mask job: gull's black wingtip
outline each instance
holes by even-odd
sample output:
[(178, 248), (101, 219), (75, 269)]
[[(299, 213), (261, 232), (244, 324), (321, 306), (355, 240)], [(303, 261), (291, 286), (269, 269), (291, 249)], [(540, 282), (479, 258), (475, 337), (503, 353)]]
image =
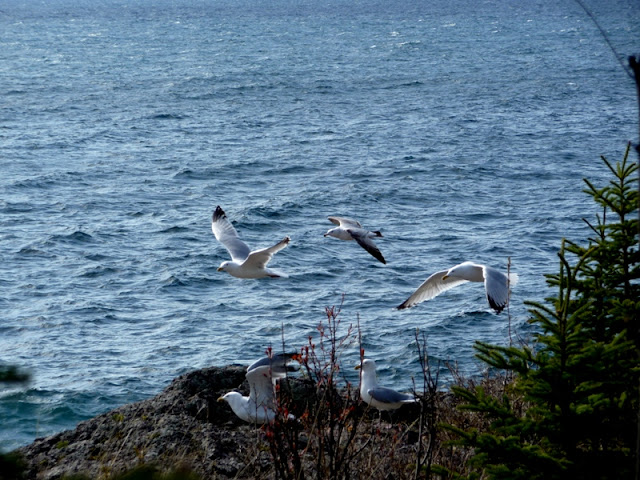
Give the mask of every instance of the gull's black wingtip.
[(365, 244), (361, 244), (370, 254), (380, 262), (386, 265), (386, 261), (382, 254), (378, 249), (374, 248), (370, 248), (366, 245)]
[(212, 221), (215, 222), (221, 218), (224, 218), (226, 215), (222, 208), (218, 205), (214, 211), (212, 217)]
[(506, 306), (506, 303), (502, 304), (498, 304), (493, 298), (487, 296), (490, 307), (498, 314), (502, 312)]

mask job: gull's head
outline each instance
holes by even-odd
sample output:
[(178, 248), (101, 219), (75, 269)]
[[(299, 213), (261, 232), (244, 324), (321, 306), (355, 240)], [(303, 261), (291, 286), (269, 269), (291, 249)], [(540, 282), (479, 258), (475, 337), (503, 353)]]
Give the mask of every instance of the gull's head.
[(347, 239), (351, 237), (342, 227), (336, 227), (329, 229), (324, 235), (325, 237), (329, 236), (334, 237), (340, 239)]
[(362, 369), (363, 372), (368, 372), (375, 371), (376, 367), (376, 364), (374, 360), (370, 359), (364, 359), (361, 364), (357, 365), (356, 365), (355, 369)]
[(446, 274), (442, 277), (443, 282), (444, 281), (451, 277), (455, 277), (457, 276), (458, 266), (455, 266), (448, 270)]
[(217, 399), (218, 402), (226, 402), (230, 404), (234, 401), (236, 397), (241, 397), (243, 396), (239, 393), (234, 391), (230, 391)]
[(482, 273), (482, 266), (467, 261), (457, 265), (451, 268), (441, 279), (445, 280), (450, 277), (457, 278), (465, 280), (470, 280), (474, 281), (477, 276)]
[(230, 263), (229, 261), (225, 261), (220, 264), (220, 265), (217, 269), (218, 272), (223, 271), (227, 271), (228, 267)]

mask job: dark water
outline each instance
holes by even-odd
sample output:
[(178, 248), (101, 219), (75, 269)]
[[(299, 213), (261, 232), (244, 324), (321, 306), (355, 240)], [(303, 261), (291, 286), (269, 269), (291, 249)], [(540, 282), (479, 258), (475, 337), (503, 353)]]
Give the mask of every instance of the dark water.
[[(109, 409), (159, 393), (175, 375), (205, 366), (252, 361), (270, 345), (298, 347), (314, 338), (326, 306), (342, 304), (342, 333), (359, 318), (367, 356), (378, 359), (380, 381), (407, 389), (418, 370), (415, 329), (426, 334), (432, 359), (457, 362), (462, 371), (473, 374), (483, 368), (473, 360), (473, 340), (508, 343), (508, 314), (494, 315), (487, 306), (481, 285), (465, 285), (406, 312), (394, 310), (430, 273), (468, 259), (505, 269), (509, 257), (520, 277), (510, 309), (512, 331), (528, 336), (526, 300), (542, 300), (548, 293), (542, 275), (557, 270), (556, 254), (563, 236), (580, 241), (588, 235), (582, 219), (597, 213), (582, 189), (584, 176), (599, 184), (609, 180), (599, 155), (618, 160), (637, 133), (635, 88), (588, 17), (575, 2), (455, 1), (143, 1), (0, 1), (0, 327), (0, 361), (29, 368), (33, 378), (28, 387), (0, 389), (0, 449), (9, 450)], [(215, 269), (228, 256), (210, 232), (211, 211), (221, 204), (245, 240), (253, 247), (269, 246), (289, 234), (293, 241), (270, 265), (291, 275), (287, 280), (241, 281)], [(624, 56), (639, 52), (640, 10), (636, 2), (619, 0), (591, 7), (616, 48)], [(352, 216), (385, 235), (377, 242), (389, 264), (384, 267), (356, 245), (323, 237), (328, 215)], [(350, 343), (342, 353), (346, 372), (357, 361), (358, 346)]]

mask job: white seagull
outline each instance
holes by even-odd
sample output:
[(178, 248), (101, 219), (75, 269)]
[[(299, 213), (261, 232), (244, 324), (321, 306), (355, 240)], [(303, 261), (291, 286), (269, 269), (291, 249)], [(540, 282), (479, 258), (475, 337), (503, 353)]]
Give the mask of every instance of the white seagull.
[(225, 247), (231, 256), (232, 260), (222, 262), (217, 271), (225, 271), (236, 278), (247, 278), (254, 279), (268, 277), (288, 277), (283, 273), (266, 267), (274, 254), (286, 247), (291, 240), (288, 236), (272, 247), (251, 251), (247, 244), (240, 239), (237, 232), (220, 206), (217, 206), (212, 217), (212, 231), (217, 240)]
[(379, 261), (386, 265), (385, 259), (375, 244), (372, 239), (378, 237), (382, 237), (381, 231), (371, 231), (364, 229), (358, 221), (349, 218), (341, 217), (331, 216), (327, 219), (338, 226), (327, 231), (324, 235), (325, 237), (329, 236), (337, 238), (341, 240), (348, 241), (354, 240), (363, 248)]
[(396, 308), (401, 309), (408, 308), (435, 297), (441, 293), (463, 283), (469, 282), (484, 282), (488, 303), (499, 314), (508, 303), (510, 286), (517, 283), (518, 276), (512, 272), (508, 276), (494, 268), (470, 262), (464, 262), (447, 270), (440, 271), (433, 274), (423, 282), (411, 296)]
[(277, 380), (285, 377), (288, 370), (287, 366), (294, 356), (289, 354), (280, 354), (263, 358), (249, 366), (246, 376), (250, 391), (249, 396), (244, 396), (234, 390), (218, 398), (219, 402), (226, 401), (237, 416), (246, 422), (260, 424), (272, 422), (276, 418), (277, 404), (274, 386)]
[(417, 401), (413, 395), (401, 393), (389, 388), (377, 385), (376, 370), (376, 364), (374, 360), (370, 359), (364, 359), (361, 365), (357, 365), (355, 369), (361, 369), (360, 388), (360, 396), (365, 403), (380, 410), (396, 410), (404, 404), (413, 403)]

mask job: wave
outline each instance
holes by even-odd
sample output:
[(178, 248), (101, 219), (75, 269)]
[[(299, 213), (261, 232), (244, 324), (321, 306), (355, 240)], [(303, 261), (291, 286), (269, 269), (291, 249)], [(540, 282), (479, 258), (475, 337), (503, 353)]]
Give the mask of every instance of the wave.
[(65, 244), (69, 243), (74, 244), (90, 243), (94, 241), (93, 236), (80, 230), (77, 230), (72, 233), (64, 235), (53, 235), (48, 238), (48, 243), (61, 243)]

